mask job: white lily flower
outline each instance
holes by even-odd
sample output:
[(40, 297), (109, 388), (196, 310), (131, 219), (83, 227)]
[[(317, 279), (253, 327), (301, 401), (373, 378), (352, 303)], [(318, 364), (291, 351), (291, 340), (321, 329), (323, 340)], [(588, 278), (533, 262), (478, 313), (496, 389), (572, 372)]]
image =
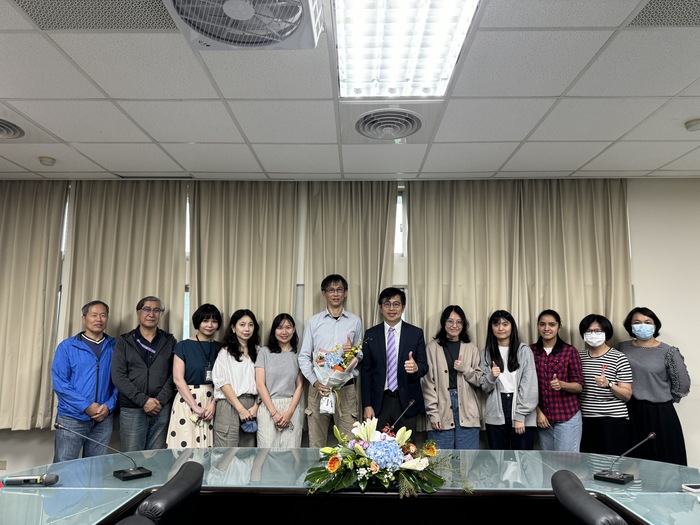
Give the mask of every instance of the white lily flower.
[(407, 442), (410, 438), (413, 430), (409, 430), (405, 428), (407, 427), (403, 427), (397, 432), (396, 437), (396, 441), (399, 446), (401, 446)]
[(428, 458), (420, 458), (416, 459), (412, 459), (408, 461), (403, 462), (400, 466), (401, 469), (413, 470), (417, 471), (421, 471), (429, 466), (429, 462)]
[(379, 434), (376, 430), (377, 425), (378, 421), (377, 418), (372, 418), (361, 423), (353, 426), (353, 432), (357, 440), (358, 439), (367, 442), (373, 441), (377, 441), (378, 439), (374, 434)]

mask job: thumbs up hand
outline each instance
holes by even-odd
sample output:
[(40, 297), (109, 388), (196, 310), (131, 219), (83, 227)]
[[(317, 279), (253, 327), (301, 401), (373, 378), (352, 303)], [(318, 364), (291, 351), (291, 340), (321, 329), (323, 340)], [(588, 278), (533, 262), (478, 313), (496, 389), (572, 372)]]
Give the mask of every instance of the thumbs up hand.
[(418, 371), (418, 367), (412, 355), (412, 350), (410, 353), (409, 351), (409, 356), (408, 360), (405, 361), (404, 366), (407, 373), (414, 373)]
[(493, 361), (491, 367), (491, 372), (493, 377), (496, 378), (500, 376), (501, 371), (499, 367), (496, 363), (497, 362)]
[(559, 380), (556, 375), (557, 374), (553, 374), (550, 384), (553, 390), (561, 390), (561, 385)]
[(349, 334), (348, 333), (347, 340), (342, 346), (343, 352), (347, 353), (352, 351), (352, 346), (353, 346), (351, 338)]

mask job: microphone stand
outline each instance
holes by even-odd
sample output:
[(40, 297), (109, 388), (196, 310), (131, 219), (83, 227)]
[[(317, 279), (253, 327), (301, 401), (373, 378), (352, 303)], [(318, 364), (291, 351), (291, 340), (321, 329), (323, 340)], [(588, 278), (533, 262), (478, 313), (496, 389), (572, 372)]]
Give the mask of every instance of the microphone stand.
[(632, 474), (613, 471), (613, 468), (616, 462), (646, 442), (655, 439), (656, 435), (655, 432), (650, 432), (646, 438), (631, 448), (615, 458), (607, 471), (601, 471), (594, 474), (594, 480), (605, 481), (618, 484), (626, 484), (634, 480), (634, 475)]
[(414, 399), (411, 399), (408, 403), (408, 404), (406, 408), (400, 415), (392, 425), (385, 430), (386, 433), (392, 433), (393, 435), (393, 430), (398, 422), (399, 422), (411, 406), (415, 403)]
[(134, 465), (132, 468), (128, 469), (117, 470), (113, 472), (114, 476), (123, 481), (148, 477), (152, 475), (152, 471), (136, 464), (135, 460), (128, 455), (118, 450), (107, 445), (105, 445), (96, 440), (68, 428), (59, 423), (55, 423), (54, 427), (59, 430), (64, 430), (72, 433), (82, 438), (104, 446), (108, 449), (128, 458)]

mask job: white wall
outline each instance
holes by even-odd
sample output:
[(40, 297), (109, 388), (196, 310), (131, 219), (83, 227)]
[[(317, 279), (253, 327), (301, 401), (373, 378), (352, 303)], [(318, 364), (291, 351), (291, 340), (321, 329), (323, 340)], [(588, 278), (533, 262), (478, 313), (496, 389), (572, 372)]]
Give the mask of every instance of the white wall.
[[(677, 407), (685, 433), (689, 464), (700, 468), (700, 421), (693, 412), (700, 407), (700, 355), (695, 346), (695, 330), (700, 322), (700, 278), (697, 267), (700, 260), (700, 214), (698, 210), (700, 198), (700, 179), (634, 179), (629, 181), (628, 188), (632, 265), (635, 305), (649, 307), (659, 316), (663, 325), (659, 339), (679, 347), (686, 360), (693, 382), (690, 395), (682, 400)], [(0, 430), (0, 460), (8, 460), (7, 468), (1, 475), (52, 462), (53, 453), (53, 430), (14, 431)], [(623, 321), (613, 320), (617, 330)], [(112, 445), (118, 447), (118, 437), (114, 438)]]
[(632, 278), (636, 306), (648, 306), (656, 313), (663, 325), (658, 339), (678, 347), (683, 355), (690, 372), (691, 380), (691, 393), (677, 405), (684, 431), (689, 465), (700, 466), (700, 421), (694, 412), (700, 408), (700, 354), (695, 331), (700, 324), (700, 281), (697, 264), (700, 260), (700, 179), (635, 179), (629, 181), (628, 190), (632, 256)]

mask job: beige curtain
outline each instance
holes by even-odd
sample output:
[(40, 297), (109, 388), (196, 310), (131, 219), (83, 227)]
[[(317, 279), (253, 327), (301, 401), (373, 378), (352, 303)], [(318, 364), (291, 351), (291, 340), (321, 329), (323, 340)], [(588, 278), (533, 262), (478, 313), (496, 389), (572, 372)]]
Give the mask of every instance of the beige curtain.
[(222, 312), (224, 323), (216, 338), (221, 340), (231, 314), (240, 307), (254, 311), (261, 328), (261, 343), (266, 344), (272, 320), (280, 312), (294, 313), (298, 259), (298, 182), (205, 182), (192, 183), (191, 202), (191, 265), (190, 308), (192, 312), (202, 303), (214, 303)]
[(507, 309), (515, 316), (523, 341), (530, 343), (537, 339), (536, 319), (541, 309), (552, 308), (562, 316), (564, 338), (576, 346), (580, 345), (578, 322), (589, 313), (601, 313), (621, 326), (622, 319), (631, 306), (631, 286), (625, 180), (603, 180), (407, 181), (409, 302), (415, 324), (424, 327), (428, 340), (438, 331), (440, 313), (448, 304), (459, 304), (464, 308), (470, 323), (470, 336), (480, 347), (485, 341), (488, 317), (494, 309)]
[(341, 274), (348, 282), (347, 309), (361, 317), (364, 331), (379, 322), (378, 296), (381, 290), (393, 284), (394, 242), (398, 188), (396, 182), (311, 182), (308, 187), (308, 216), (306, 233), (304, 315), (305, 319), (324, 308), (326, 304), (319, 285), (325, 276), (335, 273)]
[(68, 181), (0, 181), (0, 290), (1, 319), (0, 338), (0, 428), (18, 430), (48, 427), (51, 422), (53, 393), (51, 383), (51, 368), (56, 338), (56, 324), (61, 266), (61, 242), (64, 213), (68, 188)]
[(110, 317), (106, 332), (115, 337), (134, 328), (137, 323), (135, 307), (139, 299), (148, 295), (158, 296), (164, 303), (166, 310), (159, 326), (179, 338), (182, 331), (186, 274), (185, 238), (187, 181), (77, 181), (75, 185), (74, 198), (69, 214), (69, 239), (67, 260), (72, 261), (69, 270), (64, 276), (65, 318), (63, 338), (73, 335), (82, 329), (80, 310), (84, 304), (93, 299), (104, 300), (110, 307)]

